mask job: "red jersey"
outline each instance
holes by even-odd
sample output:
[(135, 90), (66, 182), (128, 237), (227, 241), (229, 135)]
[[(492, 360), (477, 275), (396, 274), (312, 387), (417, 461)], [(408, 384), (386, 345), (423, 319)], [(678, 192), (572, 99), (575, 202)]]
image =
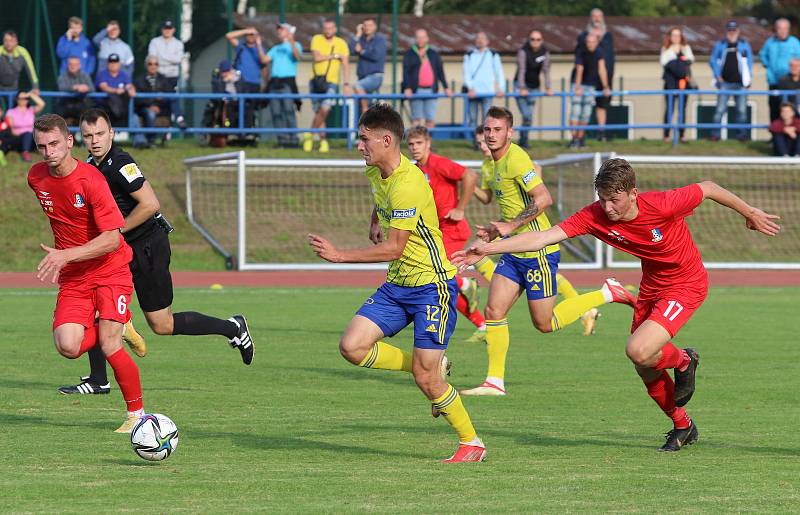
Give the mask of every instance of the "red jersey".
[(683, 290), (696, 293), (700, 301), (704, 298), (708, 283), (708, 276), (702, 261), (700, 252), (693, 240), (685, 220), (703, 200), (703, 193), (699, 185), (694, 184), (677, 189), (641, 193), (638, 197), (639, 214), (631, 221), (610, 222), (598, 201), (592, 203), (559, 224), (569, 238), (587, 233), (614, 247), (641, 259), (643, 276), (640, 288), (640, 298), (650, 299), (665, 291)]
[(466, 168), (447, 158), (430, 152), (426, 165), (417, 162), (416, 166), (424, 173), (433, 191), (434, 200), (438, 213), (440, 229), (455, 239), (462, 240), (468, 239), (471, 232), (466, 218), (457, 222), (444, 218), (450, 211), (458, 206), (459, 194), (459, 183), (467, 171)]
[[(56, 249), (72, 248), (86, 244), (103, 232), (124, 227), (124, 219), (112, 196), (106, 179), (96, 168), (78, 160), (76, 168), (67, 177), (56, 177), (50, 174), (46, 163), (40, 162), (33, 165), (28, 173), (28, 184), (35, 193), (51, 225)], [(120, 245), (115, 251), (89, 260), (67, 264), (59, 273), (59, 285), (83, 282), (90, 278), (99, 283), (114, 284), (113, 279), (131, 280), (128, 264), (132, 258), (132, 252), (120, 233)]]

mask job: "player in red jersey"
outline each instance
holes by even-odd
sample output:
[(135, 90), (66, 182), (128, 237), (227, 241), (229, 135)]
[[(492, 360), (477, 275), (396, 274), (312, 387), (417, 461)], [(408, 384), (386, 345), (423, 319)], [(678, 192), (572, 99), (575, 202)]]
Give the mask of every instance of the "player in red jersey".
[[(452, 263), (463, 268), (489, 254), (536, 250), (578, 235), (589, 234), (614, 247), (641, 259), (643, 275), (626, 352), (644, 383), (649, 395), (675, 424), (660, 451), (676, 451), (698, 440), (699, 432), (684, 408), (695, 392), (695, 372), (700, 357), (692, 348), (678, 349), (670, 341), (701, 305), (707, 294), (708, 278), (700, 253), (692, 238), (685, 219), (707, 198), (740, 213), (745, 218), (747, 228), (773, 237), (779, 232), (778, 217), (751, 206), (731, 192), (709, 180), (672, 190), (639, 193), (635, 183), (635, 173), (627, 160), (616, 158), (607, 161), (601, 166), (594, 183), (599, 199), (547, 231), (525, 233), (504, 240), (476, 245), (457, 254)], [(668, 374), (667, 369), (674, 369), (675, 381)]]
[[(407, 131), (407, 142), (410, 154), (427, 179), (433, 191), (445, 251), (448, 256), (464, 248), (471, 235), (471, 230), (465, 215), (466, 208), (473, 194), (478, 179), (474, 172), (443, 156), (431, 152), (431, 134), (425, 126), (416, 126)], [(483, 342), (486, 337), (486, 322), (478, 307), (477, 280), (456, 275), (459, 292), (456, 305), (459, 312), (465, 315), (475, 326), (476, 330), (467, 342)]]
[(144, 414), (139, 369), (121, 345), (123, 324), (131, 318), (128, 308), (133, 288), (132, 279), (128, 264), (133, 256), (119, 230), (126, 225), (102, 174), (95, 168), (72, 157), (73, 138), (63, 118), (57, 115), (44, 115), (34, 122), (34, 142), (44, 161), (32, 165), (28, 175), (28, 183), (49, 219), (55, 242), (54, 248), (41, 245), (46, 254), (37, 267), (39, 280), (58, 281), (59, 289), (52, 325), (55, 345), (59, 353), (68, 358), (75, 359), (99, 343), (113, 370), (127, 407), (128, 418), (115, 432), (129, 433), (138, 418)]

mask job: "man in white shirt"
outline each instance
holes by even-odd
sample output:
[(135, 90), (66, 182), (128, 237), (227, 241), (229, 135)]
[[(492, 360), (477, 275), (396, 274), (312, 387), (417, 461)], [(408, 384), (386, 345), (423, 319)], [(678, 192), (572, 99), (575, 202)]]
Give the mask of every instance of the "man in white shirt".
[[(184, 55), (184, 45), (182, 41), (175, 37), (176, 28), (172, 20), (167, 20), (162, 24), (161, 31), (162, 35), (151, 40), (148, 47), (148, 54), (157, 58), (159, 63), (158, 73), (162, 74), (166, 78), (170, 88), (177, 92), (180, 73), (180, 68)], [(186, 125), (180, 103), (179, 99), (173, 99), (170, 101), (172, 114), (176, 122), (181, 129), (186, 128)]]

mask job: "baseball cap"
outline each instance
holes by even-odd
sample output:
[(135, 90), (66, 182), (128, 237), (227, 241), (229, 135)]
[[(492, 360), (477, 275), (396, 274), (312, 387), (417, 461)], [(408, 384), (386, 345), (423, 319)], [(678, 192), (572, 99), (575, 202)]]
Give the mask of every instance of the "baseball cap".
[(282, 28), (287, 30), (290, 34), (294, 34), (296, 30), (296, 27), (288, 23), (283, 22), (285, 23), (281, 23), (277, 24), (277, 28)]
[(163, 22), (162, 27), (163, 28), (175, 28), (175, 26), (172, 20), (167, 20)]
[(730, 31), (739, 29), (738, 23), (734, 20), (731, 20), (727, 22), (726, 26), (726, 30)]
[(113, 53), (109, 55), (107, 61), (110, 62), (120, 62), (120, 57), (118, 54), (114, 53)]
[(229, 60), (226, 59), (219, 62), (218, 67), (219, 71), (222, 72), (226, 72), (231, 70), (232, 66)]

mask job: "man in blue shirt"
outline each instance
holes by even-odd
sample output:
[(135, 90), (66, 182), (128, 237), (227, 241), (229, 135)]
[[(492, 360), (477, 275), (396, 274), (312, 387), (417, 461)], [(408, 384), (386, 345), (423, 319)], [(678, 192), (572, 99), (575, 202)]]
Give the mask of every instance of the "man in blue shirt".
[[(110, 54), (107, 59), (107, 68), (99, 71), (95, 80), (97, 91), (107, 93), (107, 98), (98, 102), (98, 107), (104, 108), (108, 113), (112, 121), (112, 125), (116, 127), (124, 127), (128, 126), (133, 129), (137, 129), (141, 127), (137, 116), (128, 117), (129, 107), (129, 98), (136, 96), (136, 89), (130, 77), (121, 68), (121, 60), (118, 54)], [(135, 148), (144, 148), (148, 146), (144, 134), (135, 132), (133, 138)]]
[(69, 57), (78, 56), (81, 60), (81, 69), (85, 72), (90, 75), (94, 74), (96, 63), (95, 51), (92, 42), (82, 33), (83, 29), (83, 21), (79, 18), (74, 16), (69, 18), (67, 32), (59, 38), (57, 45), (56, 52), (57, 56), (61, 59), (61, 64), (59, 73), (64, 73), (67, 68), (67, 61)]
[[(261, 93), (262, 73), (268, 61), (266, 51), (263, 46), (261, 36), (253, 26), (229, 32), (224, 36), (235, 49), (233, 67), (241, 73), (240, 88), (241, 93)], [(254, 114), (256, 109), (262, 107), (258, 101), (249, 100), (245, 102), (247, 110), (251, 110)]]
[[(287, 23), (282, 23), (277, 26), (277, 36), (281, 42), (271, 47), (267, 54), (267, 61), (271, 66), (271, 76), (267, 86), (267, 92), (277, 94), (294, 94), (298, 92), (296, 81), (297, 65), (302, 54), (301, 44), (295, 40), (295, 27)], [(297, 127), (294, 106), (301, 103), (288, 98), (270, 99), (269, 104), (273, 127), (278, 128), (294, 129)], [(279, 132), (277, 136), (278, 145), (284, 147), (298, 147), (298, 140), (296, 132)]]
[[(351, 54), (359, 56), (357, 68), (357, 81), (354, 88), (356, 94), (371, 94), (379, 91), (384, 75), (384, 67), (387, 54), (387, 45), (385, 37), (377, 32), (378, 26), (374, 18), (366, 18), (363, 23), (357, 26), (355, 37), (351, 39), (349, 46)], [(366, 99), (360, 99), (361, 112), (366, 111), (370, 102)]]
[[(760, 59), (767, 72), (768, 90), (781, 89), (778, 85), (782, 77), (788, 74), (790, 61), (794, 58), (800, 57), (800, 40), (790, 34), (791, 25), (787, 18), (780, 18), (774, 22), (775, 34), (767, 40), (759, 53)], [(770, 120), (774, 120), (779, 117), (780, 107), (783, 100), (781, 96), (769, 96)]]
[[(752, 78), (753, 53), (750, 45), (745, 39), (741, 38), (738, 24), (734, 19), (726, 23), (726, 37), (720, 40), (714, 45), (709, 62), (717, 85), (720, 91), (714, 116), (714, 123), (719, 124), (727, 109), (729, 95), (726, 91), (739, 91), (749, 88)], [(741, 124), (746, 123), (747, 113), (747, 95), (735, 95), (736, 115), (736, 123)], [(747, 129), (740, 127), (737, 131), (737, 138), (741, 141), (747, 140)], [(716, 142), (720, 137), (720, 129), (713, 129), (711, 139)]]
[(464, 84), (463, 91), (468, 94), (469, 105), (467, 125), (473, 127), (482, 122), (486, 113), (491, 106), (494, 96), (503, 97), (505, 90), (505, 77), (500, 58), (498, 54), (489, 48), (489, 41), (485, 32), (478, 32), (475, 39), (475, 48), (463, 56), (463, 78)]

